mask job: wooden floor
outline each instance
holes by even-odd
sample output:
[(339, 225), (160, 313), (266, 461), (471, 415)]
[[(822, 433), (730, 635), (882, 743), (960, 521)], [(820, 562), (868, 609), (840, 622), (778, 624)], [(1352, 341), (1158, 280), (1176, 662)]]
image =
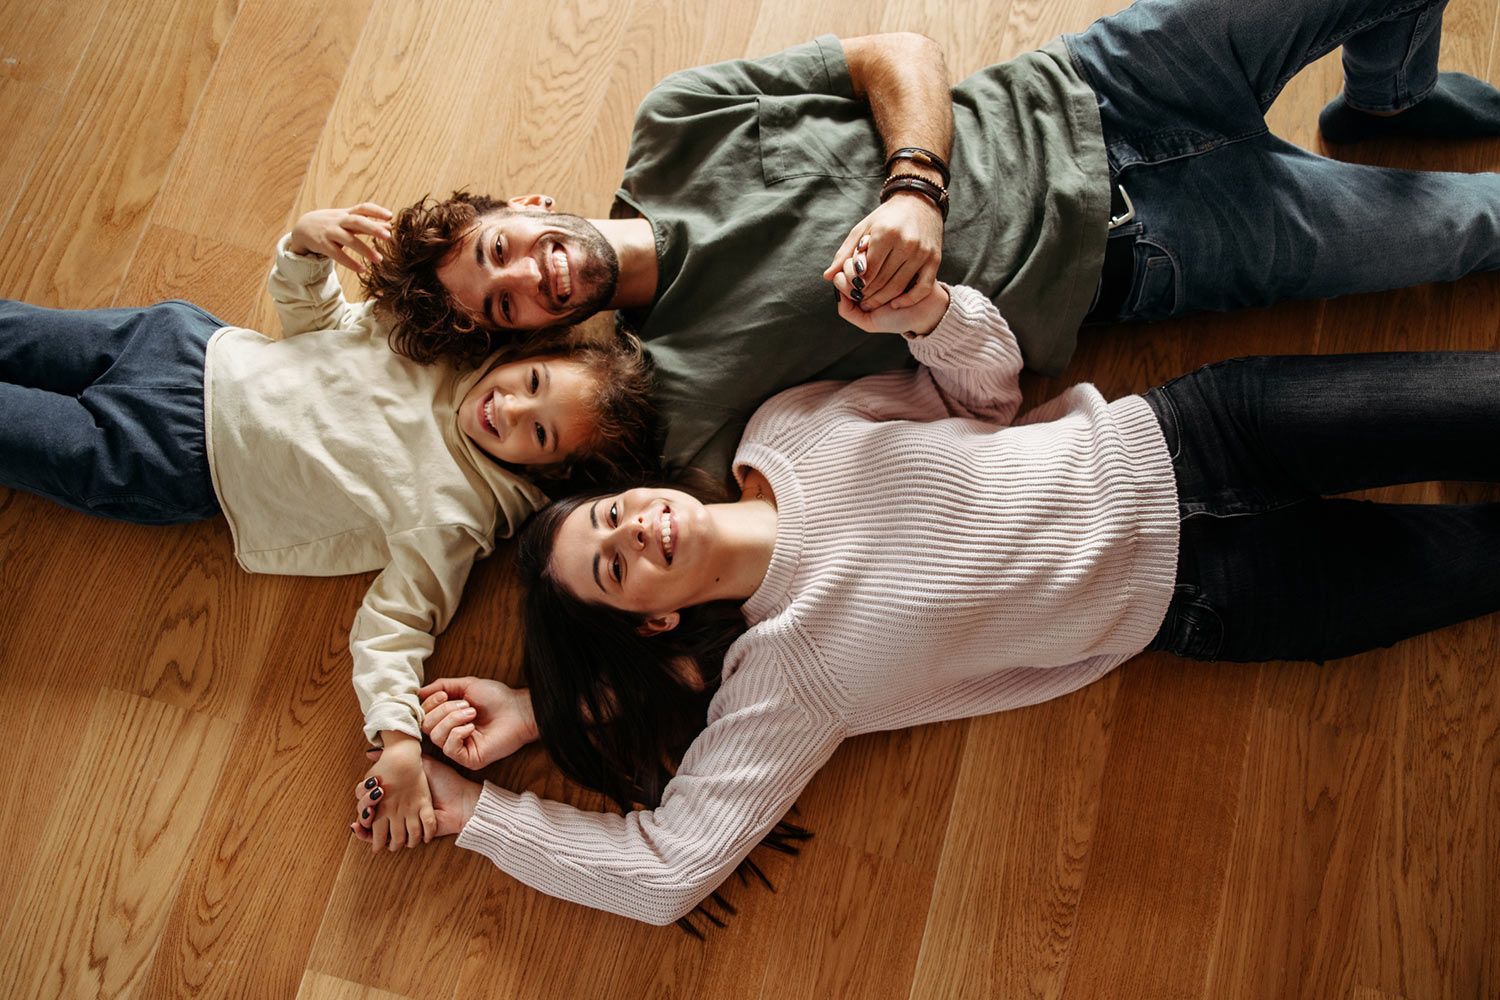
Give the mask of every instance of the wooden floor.
[[(1145, 656), (1073, 696), (1020, 712), (851, 741), (812, 785), (800, 807), (817, 836), (801, 860), (767, 862), (780, 892), (734, 890), (742, 915), (706, 943), (541, 897), (449, 843), (376, 859), (347, 837), (351, 784), (365, 768), (345, 634), (369, 578), (314, 580), (248, 576), (236, 567), (224, 523), (155, 530), (102, 522), (0, 489), (0, 697), (11, 712), (0, 767), (0, 994), (9, 997), (1034, 997), (1482, 998), (1500, 993), (1500, 616), (1334, 665), (1197, 665)], [(949, 1), (669, 0), (0, 0), (0, 294), (51, 306), (92, 307), (186, 297), (231, 322), (271, 327), (262, 285), (276, 239), (304, 209), (374, 198), (392, 206), (463, 184), (504, 194), (543, 191), (583, 214), (604, 212), (623, 163), (633, 107), (658, 77), (684, 66), (773, 50), (822, 34), (921, 29), (943, 43), (955, 78), (1121, 7), (1122, 0)], [(1091, 335), (1068, 374), (1115, 394), (1142, 389), (1206, 361), (1241, 353), (1500, 346), (1500, 278), (1490, 275), (1446, 286)], [(433, 670), (516, 676), (515, 599), (504, 549), (480, 568)], [(1444, 41), (1445, 66), (1496, 79), (1496, 0), (1453, 0)], [(1337, 61), (1324, 60), (1297, 79), (1272, 112), (1277, 132), (1316, 150), (1315, 111), (1340, 88)], [(1376, 149), (1371, 161), (1439, 169), (1500, 170), (1500, 143)], [(544, 760), (533, 752), (495, 771), (496, 780), (562, 794)], [(1500, 498), (1495, 489), (1447, 486), (1400, 490), (1405, 499)]]

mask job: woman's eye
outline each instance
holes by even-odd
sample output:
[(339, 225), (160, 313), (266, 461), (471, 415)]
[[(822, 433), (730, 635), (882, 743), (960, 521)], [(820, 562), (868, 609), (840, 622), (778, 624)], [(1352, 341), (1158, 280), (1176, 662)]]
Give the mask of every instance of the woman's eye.
[(501, 310), (503, 318), (508, 322), (512, 322), (511, 309), (511, 303), (510, 296), (507, 294), (502, 296), (501, 305)]
[(614, 580), (618, 583), (621, 579), (621, 560), (617, 554), (611, 562), (611, 573)]
[(546, 433), (544, 427), (539, 423), (534, 425), (537, 441), (540, 446), (545, 447), (547, 439)]
[(618, 507), (617, 503), (612, 503), (608, 511), (609, 523), (611, 526), (615, 526), (618, 522)]
[(530, 375), (530, 388), (532, 393), (535, 394), (539, 389), (539, 375), (536, 369), (532, 369)]

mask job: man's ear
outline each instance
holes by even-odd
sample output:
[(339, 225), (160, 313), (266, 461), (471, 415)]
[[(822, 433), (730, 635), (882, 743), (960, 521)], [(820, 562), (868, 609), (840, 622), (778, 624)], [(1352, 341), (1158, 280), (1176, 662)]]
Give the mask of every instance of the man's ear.
[(681, 620), (678, 612), (674, 611), (660, 615), (647, 617), (637, 628), (638, 634), (648, 637), (670, 631), (676, 628)]
[(540, 210), (549, 212), (553, 211), (554, 199), (549, 195), (539, 194), (529, 194), (510, 198), (507, 203), (511, 208), (519, 210)]

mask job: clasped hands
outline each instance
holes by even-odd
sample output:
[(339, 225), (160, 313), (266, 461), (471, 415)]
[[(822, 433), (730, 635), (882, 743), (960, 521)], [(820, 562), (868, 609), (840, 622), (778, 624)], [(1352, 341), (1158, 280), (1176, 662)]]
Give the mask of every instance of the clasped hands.
[[(410, 847), (459, 832), (475, 810), (482, 787), (436, 759), (421, 754), (419, 741), (404, 734), (385, 734), (386, 749), (367, 751), (374, 765), (354, 788), (356, 816), (350, 831), (370, 844), (372, 851)], [(422, 730), (449, 759), (474, 771), (507, 756), (538, 737), (529, 693), (486, 678), (441, 678), (419, 689), (423, 713)]]
[(886, 307), (897, 311), (918, 304), (933, 292), (942, 256), (944, 218), (938, 208), (921, 195), (898, 192), (878, 206), (852, 229), (821, 276), (839, 291), (840, 304), (869, 314)]

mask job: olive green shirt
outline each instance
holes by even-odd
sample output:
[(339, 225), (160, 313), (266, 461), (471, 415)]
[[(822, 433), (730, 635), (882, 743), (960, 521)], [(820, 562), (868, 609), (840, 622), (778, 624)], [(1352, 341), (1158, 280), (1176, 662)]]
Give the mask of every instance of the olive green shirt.
[[(670, 75), (651, 91), (637, 113), (626, 171), (611, 214), (647, 218), (654, 230), (660, 274), (652, 306), (622, 317), (645, 341), (656, 366), (666, 437), (663, 455), (670, 466), (694, 465), (723, 475), (747, 418), (761, 402), (782, 389), (818, 378), (846, 379), (911, 363), (904, 339), (866, 335), (838, 317), (834, 288), (820, 277), (851, 228), (878, 205), (885, 151), (866, 102), (855, 98), (840, 40), (830, 35), (761, 59), (723, 62)], [(979, 288), (996, 303), (1017, 336), (1028, 366), (1045, 374), (1062, 370), (1072, 354), (1077, 329), (1092, 302), (1102, 265), (1109, 207), (1108, 171), (1094, 92), (1075, 69), (1060, 39), (1039, 50), (982, 70), (954, 86), (950, 200), (939, 280)]]

